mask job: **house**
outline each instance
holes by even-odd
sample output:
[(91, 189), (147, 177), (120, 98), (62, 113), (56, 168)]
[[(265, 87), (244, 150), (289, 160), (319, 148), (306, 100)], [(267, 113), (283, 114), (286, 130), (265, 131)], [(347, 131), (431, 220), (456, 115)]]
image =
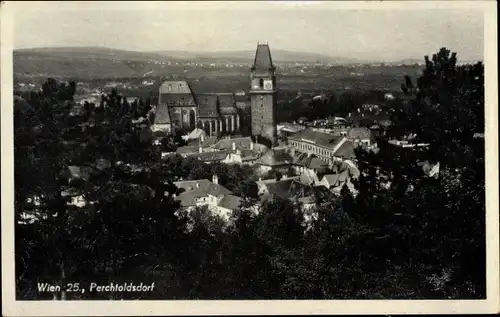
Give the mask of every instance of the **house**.
[(347, 170), (351, 179), (358, 179), (361, 173), (360, 172), (357, 166), (352, 161), (348, 160), (345, 160), (341, 162), (335, 162), (335, 164), (331, 165), (330, 168), (333, 173), (338, 173)]
[(287, 173), (288, 169), (292, 166), (293, 162), (293, 157), (288, 152), (286, 148), (279, 148), (277, 147), (270, 150), (265, 153), (256, 161), (259, 166), (259, 171), (263, 174), (268, 172), (274, 170), (278, 171), (282, 173)]
[(353, 142), (348, 140), (347, 137), (314, 131), (311, 129), (306, 129), (289, 137), (287, 142), (289, 146), (293, 148), (296, 152), (305, 153), (309, 155), (314, 155), (325, 162), (331, 164), (336, 161), (342, 161), (348, 159), (355, 159), (354, 147), (355, 147)]
[(221, 162), (226, 161), (227, 163), (228, 159), (227, 158), (230, 153), (231, 152), (226, 150), (222, 150), (220, 151), (215, 151), (191, 153), (184, 154), (183, 156), (187, 158), (192, 158), (197, 159), (205, 163)]
[(305, 126), (303, 126), (298, 124), (294, 124), (284, 123), (286, 124), (281, 124), (277, 125), (277, 131), (278, 135), (281, 139), (285, 139), (289, 136), (301, 131), (305, 129)]
[(371, 130), (365, 127), (353, 127), (348, 130), (346, 135), (348, 139), (356, 143), (360, 143), (364, 144), (368, 146), (374, 141), (372, 135)]
[(200, 146), (183, 146), (177, 148), (176, 153), (182, 156), (185, 156), (191, 154), (207, 152), (209, 152), (205, 150), (204, 152), (204, 148)]
[(255, 150), (249, 150), (251, 149), (247, 150), (243, 150), (239, 151), (239, 155), (241, 156), (241, 164), (248, 165), (253, 165), (257, 163), (260, 156), (259, 155)]
[(206, 136), (206, 134), (200, 134), (200, 137), (196, 139), (192, 139), (188, 140), (187, 145), (192, 146), (196, 145), (197, 146), (201, 146), (204, 148), (212, 147), (216, 144), (218, 140), (217, 136)]
[(188, 134), (183, 136), (182, 135), (182, 139), (188, 142), (191, 140), (200, 140), (206, 138), (207, 136), (206, 132), (204, 130), (197, 128), (196, 128)]
[(238, 208), (241, 202), (241, 198), (235, 195), (229, 190), (219, 184), (217, 175), (213, 175), (211, 182), (207, 179), (182, 181), (174, 182), (174, 184), (177, 188), (182, 189), (182, 192), (174, 197), (175, 200), (180, 202), (181, 207), (191, 210), (194, 208), (202, 206), (207, 206), (209, 210), (221, 216), (227, 220), (230, 217), (232, 210)]
[(329, 170), (329, 164), (320, 159), (314, 155), (309, 155), (306, 153), (297, 153), (293, 158), (293, 167), (296, 173), (301, 174), (305, 172), (306, 170), (310, 170), (316, 173), (323, 173)]
[(324, 175), (318, 185), (324, 186), (330, 190), (333, 193), (339, 196), (344, 185), (347, 185), (349, 190), (355, 195), (356, 191), (353, 185), (350, 180), (349, 170), (344, 170), (334, 174), (328, 174)]
[(317, 206), (324, 201), (328, 201), (329, 199), (333, 198), (330, 192), (323, 186), (315, 186), (301, 183), (299, 175), (296, 177), (285, 177), (279, 180), (274, 179), (257, 181), (258, 193), (262, 201), (273, 199), (275, 197), (286, 199), (300, 203), (305, 210), (309, 210)]
[(225, 138), (220, 140), (215, 144), (214, 144), (213, 148), (217, 150), (230, 150), (234, 151), (239, 150), (254, 150), (255, 143), (254, 145), (254, 143), (250, 137), (241, 137), (239, 138)]

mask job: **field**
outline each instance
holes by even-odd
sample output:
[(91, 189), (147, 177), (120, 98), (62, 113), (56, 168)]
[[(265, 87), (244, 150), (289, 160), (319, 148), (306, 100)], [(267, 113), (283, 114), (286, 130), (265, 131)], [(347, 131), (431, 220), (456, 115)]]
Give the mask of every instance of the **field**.
[[(182, 59), (178, 56), (171, 57), (157, 53), (128, 52), (105, 49), (71, 49), (62, 49), (58, 51), (43, 49), (23, 50), (14, 52), (14, 83), (32, 84), (38, 86), (49, 77), (61, 80), (74, 80), (84, 84), (91, 89), (102, 89), (111, 81), (121, 84), (120, 92), (127, 96), (136, 96), (144, 98), (156, 96), (158, 88), (163, 80), (187, 80), (195, 93), (247, 91), (251, 58), (246, 63), (239, 57), (239, 63), (226, 57), (198, 58), (192, 56)], [(356, 64), (347, 64), (340, 62), (336, 64), (322, 64), (314, 62), (293, 62), (289, 53), (286, 61), (276, 60), (278, 86), (280, 90), (287, 91), (286, 95), (294, 95), (299, 91), (306, 94), (312, 94), (333, 92), (382, 90), (392, 92), (398, 92), (406, 74), (416, 78), (422, 67), (416, 64), (406, 65)], [(153, 81), (153, 85), (144, 85), (143, 81)]]

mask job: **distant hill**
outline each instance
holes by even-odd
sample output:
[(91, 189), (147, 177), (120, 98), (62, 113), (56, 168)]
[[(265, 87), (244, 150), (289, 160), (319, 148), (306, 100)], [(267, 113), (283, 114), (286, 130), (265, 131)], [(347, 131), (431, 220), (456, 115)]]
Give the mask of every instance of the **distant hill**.
[[(43, 57), (80, 58), (109, 59), (120, 60), (133, 60), (142, 61), (155, 60), (159, 61), (168, 60), (202, 60), (225, 61), (236, 61), (249, 63), (254, 59), (255, 50), (237, 51), (201, 52), (179, 51), (161, 51), (147, 52), (131, 51), (98, 47), (57, 47), (55, 48), (43, 48), (21, 49), (15, 50), (14, 56), (32, 56)], [(362, 63), (362, 60), (340, 57), (333, 57), (322, 54), (305, 52), (301, 52), (282, 50), (271, 50), (273, 61), (278, 62), (329, 63), (336, 63), (340, 64), (351, 63)]]
[[(221, 61), (245, 62), (248, 63), (252, 62), (255, 54), (255, 50), (248, 50), (244, 51), (230, 51), (208, 52), (169, 51), (154, 52), (156, 53), (178, 59), (195, 59)], [(363, 61), (355, 59), (339, 57), (333, 57), (322, 54), (305, 52), (301, 52), (282, 50), (276, 50), (272, 49), (271, 53), (273, 61), (277, 63), (288, 63), (292, 62), (309, 63), (330, 63), (337, 64), (362, 63)]]
[[(95, 78), (128, 77), (140, 77), (150, 73), (154, 76), (163, 76), (175, 73), (184, 73), (183, 62), (191, 61), (201, 63), (236, 63), (249, 66), (253, 61), (255, 51), (251, 50), (242, 51), (210, 52), (167, 51), (145, 52), (131, 51), (98, 47), (57, 47), (55, 48), (43, 48), (19, 49), (14, 51), (14, 75), (22, 77), (45, 77), (49, 76), (58, 77)], [(273, 60), (278, 66), (283, 63), (315, 63), (343, 65), (366, 63), (363, 61), (350, 58), (338, 57), (332, 57), (322, 54), (297, 52), (282, 50), (271, 50)]]

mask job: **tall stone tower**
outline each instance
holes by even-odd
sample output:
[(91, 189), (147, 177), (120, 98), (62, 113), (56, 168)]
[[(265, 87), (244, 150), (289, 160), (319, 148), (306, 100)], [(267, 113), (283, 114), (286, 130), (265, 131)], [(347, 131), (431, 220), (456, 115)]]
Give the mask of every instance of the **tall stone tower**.
[(258, 138), (259, 136), (268, 139), (274, 146), (277, 141), (277, 122), (276, 81), (275, 68), (272, 62), (270, 50), (268, 44), (258, 44), (253, 65), (251, 69), (250, 76), (251, 86), (249, 90), (251, 105), (252, 134)]

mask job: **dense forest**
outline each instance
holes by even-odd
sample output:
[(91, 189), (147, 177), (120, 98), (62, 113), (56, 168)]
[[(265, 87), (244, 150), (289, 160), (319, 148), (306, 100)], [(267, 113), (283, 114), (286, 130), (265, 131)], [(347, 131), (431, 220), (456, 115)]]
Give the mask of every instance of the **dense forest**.
[[(252, 213), (250, 207), (255, 201), (251, 186), (252, 168), (218, 164), (208, 165), (175, 156), (161, 160), (161, 147), (175, 147), (179, 140), (168, 139), (159, 147), (154, 147), (132, 121), (148, 115), (148, 104), (129, 104), (115, 91), (102, 96), (101, 106), (86, 104), (84, 122), (77, 122), (68, 115), (76, 88), (74, 82), (67, 85), (49, 79), (40, 92), (34, 92), (24, 99), (15, 99), (15, 239), (17, 299), (352, 299), (485, 298), (485, 140), (473, 136), (484, 131), (484, 66), (480, 64), (457, 66), (457, 55), (442, 48), (437, 54), (425, 58), (426, 66), (420, 78), (401, 78), (403, 97), (394, 115), (394, 134), (416, 133), (419, 141), (432, 144), (428, 151), (418, 152), (395, 148), (381, 141), (377, 153), (356, 151), (361, 177), (354, 183), (359, 194), (354, 198), (345, 187), (340, 199), (322, 204), (306, 222), (301, 206), (292, 201), (277, 198), (263, 204), (258, 214)], [(220, 183), (245, 198), (228, 223), (201, 207), (188, 215), (182, 212), (173, 196), (179, 191), (172, 183), (179, 179), (210, 178), (212, 174), (221, 175)], [(68, 283), (104, 283), (156, 282), (155, 291), (144, 293), (83, 293), (78, 292), (38, 293), (37, 284), (44, 282), (64, 286)], [(94, 166), (97, 160), (106, 160), (110, 165), (76, 181), (69, 180), (62, 171), (73, 165)], [(440, 163), (439, 178), (422, 178), (417, 162), (425, 160)], [(67, 191), (76, 191), (94, 203), (81, 208), (66, 205), (70, 196)], [(28, 210), (37, 210), (39, 217), (36, 222), (22, 222), (22, 214)], [(123, 163), (140, 166), (133, 174)]]

